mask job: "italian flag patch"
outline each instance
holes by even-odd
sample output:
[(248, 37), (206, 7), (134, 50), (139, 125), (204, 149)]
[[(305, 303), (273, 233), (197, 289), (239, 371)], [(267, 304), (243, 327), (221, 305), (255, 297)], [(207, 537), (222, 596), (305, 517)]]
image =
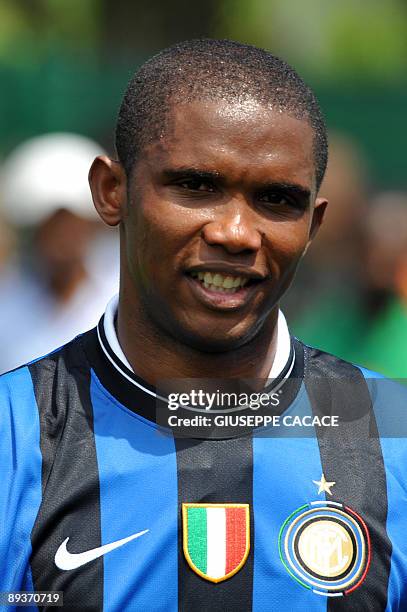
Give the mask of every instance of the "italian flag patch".
[(249, 504), (206, 504), (184, 503), (182, 507), (183, 523), (183, 544), (184, 554), (189, 565), (195, 573), (205, 579), (216, 583), (228, 579), (238, 572), (244, 564), (248, 556), (250, 548), (250, 523)]

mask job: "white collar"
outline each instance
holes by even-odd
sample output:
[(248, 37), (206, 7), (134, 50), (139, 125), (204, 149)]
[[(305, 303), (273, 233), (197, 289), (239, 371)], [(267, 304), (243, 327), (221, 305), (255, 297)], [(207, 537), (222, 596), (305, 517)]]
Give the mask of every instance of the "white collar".
[[(277, 348), (273, 364), (268, 377), (270, 379), (274, 379), (278, 377), (286, 367), (291, 353), (291, 340), (286, 320), (284, 314), (279, 309), (277, 333)], [(127, 359), (120, 345), (115, 328), (115, 320), (118, 308), (119, 296), (117, 293), (109, 302), (106, 308), (104, 318), (104, 330), (107, 341), (111, 349), (118, 359), (132, 372), (134, 371)], [(289, 377), (292, 367), (288, 369), (285, 377)]]

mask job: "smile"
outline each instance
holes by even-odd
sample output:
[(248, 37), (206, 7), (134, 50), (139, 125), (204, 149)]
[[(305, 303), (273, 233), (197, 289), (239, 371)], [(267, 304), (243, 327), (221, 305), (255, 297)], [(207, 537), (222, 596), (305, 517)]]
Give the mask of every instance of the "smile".
[(233, 294), (237, 292), (247, 284), (249, 279), (238, 276), (226, 275), (219, 273), (212, 273), (207, 271), (205, 272), (195, 272), (191, 273), (191, 276), (199, 281), (205, 288), (215, 292)]
[(227, 311), (237, 310), (246, 306), (251, 300), (258, 287), (264, 279), (254, 274), (234, 273), (226, 271), (208, 270), (194, 270), (187, 273), (186, 277), (195, 296), (199, 301), (211, 309)]

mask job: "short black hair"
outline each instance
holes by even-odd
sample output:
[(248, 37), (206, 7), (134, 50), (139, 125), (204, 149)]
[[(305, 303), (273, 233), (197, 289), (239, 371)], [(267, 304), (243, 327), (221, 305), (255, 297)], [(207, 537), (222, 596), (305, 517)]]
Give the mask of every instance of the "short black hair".
[(314, 150), (317, 188), (321, 183), (326, 169), (328, 150), (326, 125), (315, 94), (292, 67), (284, 61), (265, 50), (249, 45), (228, 40), (197, 39), (179, 43), (163, 50), (141, 66), (128, 85), (119, 112), (116, 129), (116, 148), (119, 159), (129, 177), (143, 147), (159, 138), (164, 132), (172, 104), (190, 102), (197, 99), (222, 99), (226, 101), (242, 100), (249, 96), (268, 106), (274, 106), (298, 119), (308, 121), (314, 131)]

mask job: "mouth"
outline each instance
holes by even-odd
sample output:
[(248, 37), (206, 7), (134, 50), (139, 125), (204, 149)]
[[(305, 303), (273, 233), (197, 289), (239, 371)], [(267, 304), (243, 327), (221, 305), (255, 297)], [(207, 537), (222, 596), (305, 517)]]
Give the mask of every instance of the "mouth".
[(233, 294), (248, 285), (253, 280), (246, 277), (227, 275), (216, 272), (215, 274), (208, 271), (206, 272), (192, 272), (191, 277), (199, 281), (205, 289), (220, 293)]
[(192, 271), (187, 273), (187, 277), (190, 282), (196, 296), (207, 305), (213, 307), (227, 310), (240, 308), (248, 302), (255, 290), (257, 286), (261, 283), (262, 279), (242, 274), (233, 274), (211, 271)]

